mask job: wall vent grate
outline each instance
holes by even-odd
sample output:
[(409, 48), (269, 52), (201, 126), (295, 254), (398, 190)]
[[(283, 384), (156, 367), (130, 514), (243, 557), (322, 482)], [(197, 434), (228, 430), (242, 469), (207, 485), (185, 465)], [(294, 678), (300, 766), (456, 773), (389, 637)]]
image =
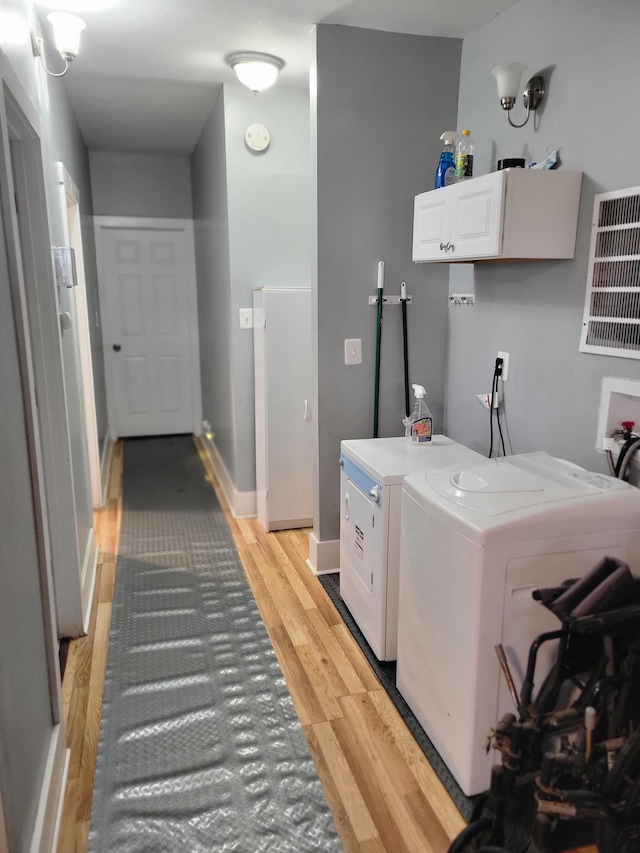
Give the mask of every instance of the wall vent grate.
[(580, 351), (630, 358), (640, 358), (640, 187), (596, 195), (594, 202), (593, 223)]

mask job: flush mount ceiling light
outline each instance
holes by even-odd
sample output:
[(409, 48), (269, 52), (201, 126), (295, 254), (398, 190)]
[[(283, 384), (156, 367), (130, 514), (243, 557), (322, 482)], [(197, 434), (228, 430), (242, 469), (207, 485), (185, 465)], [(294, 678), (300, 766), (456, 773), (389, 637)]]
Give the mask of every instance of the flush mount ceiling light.
[(498, 95), (503, 109), (507, 111), (508, 120), (510, 125), (516, 128), (522, 127), (528, 122), (531, 112), (536, 110), (544, 98), (545, 90), (545, 82), (542, 76), (535, 76), (529, 79), (525, 87), (523, 94), (524, 105), (527, 110), (526, 118), (520, 125), (511, 121), (510, 112), (515, 104), (520, 85), (521, 77), (527, 66), (520, 63), (510, 63), (494, 67), (491, 72), (497, 80)]
[(245, 85), (255, 94), (273, 85), (277, 78), (279, 71), (284, 67), (285, 63), (282, 59), (272, 55), (254, 52), (239, 52), (231, 55), (227, 58), (227, 62), (235, 72), (239, 81)]
[(52, 71), (47, 68), (44, 57), (44, 40), (34, 29), (31, 34), (32, 48), (34, 56), (39, 57), (47, 74), (57, 77), (64, 75), (68, 69), (69, 65), (74, 59), (78, 52), (81, 32), (85, 29), (86, 25), (84, 21), (77, 16), (64, 12), (54, 12), (46, 16), (52, 27), (56, 49), (65, 63), (64, 69), (57, 73)]

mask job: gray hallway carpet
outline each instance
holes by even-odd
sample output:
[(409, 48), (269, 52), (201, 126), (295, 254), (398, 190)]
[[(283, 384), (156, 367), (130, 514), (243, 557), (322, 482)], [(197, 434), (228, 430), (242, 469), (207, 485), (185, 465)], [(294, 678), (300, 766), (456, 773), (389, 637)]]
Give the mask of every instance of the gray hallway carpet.
[(305, 853), (342, 850), (309, 750), (222, 511), (189, 435), (124, 441), (124, 500), (88, 853), (212, 853), (218, 851)]

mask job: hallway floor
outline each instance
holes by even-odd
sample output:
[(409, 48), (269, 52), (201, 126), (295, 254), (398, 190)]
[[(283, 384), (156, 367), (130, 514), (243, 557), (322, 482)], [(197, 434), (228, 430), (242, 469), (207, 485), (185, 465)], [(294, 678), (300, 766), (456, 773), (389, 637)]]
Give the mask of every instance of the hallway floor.
[[(446, 853), (450, 841), (464, 825), (464, 821), (401, 718), (323, 588), (306, 566), (308, 530), (265, 533), (255, 519), (233, 519), (201, 445), (200, 457), (221, 502), (261, 614), (274, 647), (311, 750), (345, 851), (427, 853)], [(86, 853), (114, 580), (120, 528), (122, 484), (122, 443), (115, 444), (106, 507), (96, 513), (96, 532), (100, 553), (89, 635), (70, 643), (63, 685), (64, 710), (71, 753), (69, 776), (57, 853)], [(583, 848), (575, 853), (596, 853), (596, 848)]]

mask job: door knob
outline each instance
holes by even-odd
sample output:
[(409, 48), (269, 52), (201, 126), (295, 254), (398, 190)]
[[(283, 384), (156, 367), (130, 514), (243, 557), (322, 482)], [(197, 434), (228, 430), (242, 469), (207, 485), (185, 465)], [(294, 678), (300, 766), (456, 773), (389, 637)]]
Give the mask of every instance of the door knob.
[(112, 347), (115, 352), (119, 352), (121, 349), (121, 345), (119, 344), (114, 344), (113, 347)]

